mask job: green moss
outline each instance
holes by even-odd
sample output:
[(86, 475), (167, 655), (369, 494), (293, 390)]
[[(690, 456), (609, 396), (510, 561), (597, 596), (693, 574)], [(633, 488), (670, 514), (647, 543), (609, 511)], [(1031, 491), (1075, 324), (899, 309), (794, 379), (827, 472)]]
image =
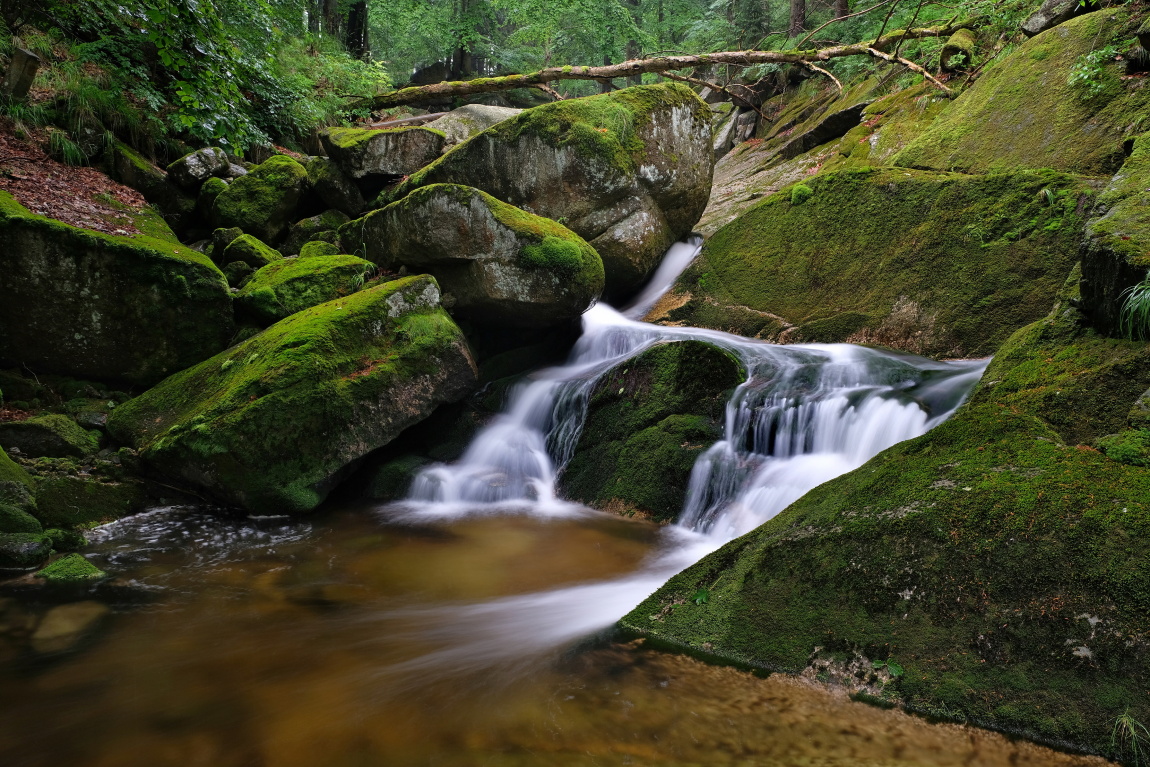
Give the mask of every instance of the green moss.
[(80, 426), (70, 417), (60, 414), (47, 414), (20, 421), (0, 422), (0, 447), (18, 447), (25, 453), (34, 457), (45, 456), (59, 457), (68, 456), (77, 457), (95, 453), (99, 446), (98, 439)]
[(238, 261), (245, 263), (257, 269), (282, 259), (280, 252), (270, 247), (252, 235), (244, 234), (231, 241), (224, 250), (221, 257), (221, 261), (226, 264)]
[(790, 200), (792, 205), (800, 205), (807, 201), (814, 195), (814, 191), (810, 187), (800, 183), (791, 186)]
[(107, 573), (99, 569), (80, 554), (72, 553), (61, 558), (35, 573), (35, 577), (40, 578), (52, 584), (68, 584), (85, 582), (97, 580), (107, 577)]
[(107, 427), (118, 439), (138, 445), (146, 462), (159, 471), (200, 486), (226, 500), (257, 511), (296, 512), (313, 508), (331, 490), (338, 472), (351, 461), (385, 443), (444, 399), (464, 395), (474, 378), (459, 329), (438, 306), (434, 282), (424, 275), (394, 281), (298, 312), (257, 335), (196, 366), (179, 373), (114, 411)]
[[(890, 448), (859, 469), (815, 489), (759, 529), (732, 542), (673, 579), (623, 620), (629, 629), (666, 643), (754, 666), (795, 671), (803, 669), (814, 647), (898, 660), (906, 670), (893, 687), (909, 708), (1108, 751), (1111, 722), (1126, 709), (1142, 721), (1150, 717), (1150, 650), (1144, 620), (1150, 602), (1150, 469), (1119, 464), (1078, 442), (1115, 430), (1150, 377), (1150, 346), (1106, 339), (1085, 328), (1065, 299), (1048, 318), (1016, 332), (992, 362), (972, 400), (952, 418), (924, 436)], [(704, 586), (711, 598), (703, 605), (682, 602)]]
[(565, 494), (587, 504), (620, 512), (638, 512), (664, 522), (674, 519), (682, 507), (691, 470), (698, 455), (722, 436), (723, 410), (731, 390), (745, 379), (746, 373), (740, 361), (723, 349), (696, 340), (657, 345), (611, 370), (595, 385), (578, 445), (560, 480)]
[(340, 253), (340, 247), (335, 244), (321, 240), (314, 240), (305, 243), (301, 248), (299, 254), (301, 258), (306, 258), (336, 255)]
[(23, 509), (0, 500), (0, 533), (29, 533), (34, 534), (42, 532), (42, 525), (36, 518)]
[(334, 127), (327, 130), (328, 139), (335, 148), (346, 150), (354, 148), (381, 135), (395, 135), (412, 132), (420, 132), (424, 131), (435, 134), (442, 138), (447, 138), (442, 131), (424, 126), (405, 126), (395, 128), (385, 129)]
[(51, 542), (46, 536), (36, 533), (0, 533), (0, 568), (16, 568), (25, 569), (37, 566), (45, 560), (51, 553)]
[(66, 528), (107, 522), (142, 511), (148, 503), (148, 497), (143, 485), (135, 480), (115, 481), (104, 476), (46, 476), (39, 479), (36, 486), (37, 515), (45, 526)]
[(0, 484), (9, 484), (18, 485), (31, 489), (33, 485), (33, 479), (26, 471), (10, 458), (6, 451), (0, 449)]
[(87, 541), (83, 534), (76, 531), (57, 528), (52, 528), (44, 531), (44, 534), (51, 542), (53, 549), (59, 552), (67, 552), (77, 550), (87, 545)]
[(302, 255), (297, 258), (282, 260), (264, 267), (254, 274), (237, 296), (237, 305), (263, 322), (275, 322), (299, 311), (355, 292), (364, 286), (364, 279), (376, 268), (372, 263), (349, 255), (330, 255), (311, 257)]
[(909, 167), (980, 172), (1020, 168), (1048, 168), (1087, 175), (1110, 175), (1117, 170), (1123, 159), (1122, 142), (1128, 130), (1146, 130), (1146, 115), (1150, 113), (1150, 92), (1132, 81), (1120, 84), (1114, 71), (1121, 64), (1111, 63), (1103, 74), (1115, 80), (1096, 97), (1084, 101), (1068, 79), (1080, 57), (1114, 39), (1127, 39), (1132, 35), (1128, 11), (1119, 8), (1102, 10), (1073, 19), (1048, 32), (1030, 39), (1016, 50), (997, 61), (922, 134), (894, 158), (893, 163)]
[(692, 299), (666, 316), (673, 321), (771, 338), (833, 342), (849, 338), (930, 354), (989, 354), (1016, 328), (1046, 314), (1050, 299), (1077, 258), (1079, 234), (1093, 190), (1080, 179), (1045, 170), (981, 177), (886, 168), (827, 172), (804, 182), (814, 193), (803, 205), (792, 205), (786, 192), (767, 198), (708, 239), (701, 255), (679, 281), (676, 291), (691, 293)]
[(299, 201), (307, 180), (307, 171), (301, 164), (286, 156), (276, 155), (235, 180), (215, 199), (212, 216), (219, 227), (238, 227), (266, 242), (276, 242), (287, 228), (288, 220)]
[(1150, 467), (1150, 430), (1145, 429), (1123, 431), (1117, 434), (1108, 435), (1097, 440), (1096, 445), (1106, 456), (1120, 463), (1133, 466)]

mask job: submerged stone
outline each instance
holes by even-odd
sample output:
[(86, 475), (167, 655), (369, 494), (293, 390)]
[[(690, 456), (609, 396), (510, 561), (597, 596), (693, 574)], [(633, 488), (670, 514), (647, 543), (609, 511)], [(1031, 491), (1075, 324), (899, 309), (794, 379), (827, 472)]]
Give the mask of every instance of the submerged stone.
[(200, 488), (220, 500), (260, 513), (299, 513), (320, 504), (353, 462), (394, 439), (402, 430), (420, 421), (442, 403), (458, 400), (471, 390), (477, 374), (463, 334), (439, 306), (439, 289), (431, 277), (418, 276), (397, 280), (301, 311), (209, 360), (177, 374), (115, 410), (109, 422), (109, 433), (140, 448), (143, 461), (154, 471)]
[(414, 189), (439, 182), (472, 186), (526, 211), (558, 221), (590, 243), (604, 261), (607, 295), (615, 299), (635, 291), (655, 267), (671, 244), (689, 233), (707, 204), (714, 160), (709, 109), (687, 86), (675, 84), (633, 87), (604, 95), (567, 100), (527, 110), (463, 142), (389, 193), (388, 201), (400, 200)]
[(203, 360), (226, 346), (232, 332), (231, 303), (225, 278), (208, 258), (168, 238), (115, 236), (82, 229), (31, 213), (6, 193), (0, 192), (0, 246), (4, 255), (3, 299), (0, 303), (0, 357), (25, 363), (29, 368), (94, 379), (149, 384), (174, 371)]
[(368, 258), (388, 270), (396, 271), (401, 267), (431, 273), (455, 302), (451, 313), (477, 323), (529, 327), (547, 327), (577, 318), (600, 296), (604, 282), (603, 264), (596, 251), (574, 232), (553, 221), (522, 211), (474, 188), (450, 184), (437, 184), (418, 188), (407, 197), (344, 227), (340, 237), (352, 243), (362, 243)]
[(84, 601), (57, 606), (48, 611), (31, 637), (31, 647), (39, 654), (54, 654), (67, 652), (74, 649), (98, 629), (101, 623), (110, 615), (111, 611), (107, 605), (94, 601)]

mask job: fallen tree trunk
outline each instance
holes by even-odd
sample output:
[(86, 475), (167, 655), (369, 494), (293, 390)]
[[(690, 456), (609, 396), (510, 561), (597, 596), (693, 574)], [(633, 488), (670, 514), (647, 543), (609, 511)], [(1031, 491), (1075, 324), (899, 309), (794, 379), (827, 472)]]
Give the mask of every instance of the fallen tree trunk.
[[(895, 31), (876, 40), (833, 46), (821, 49), (773, 51), (730, 51), (696, 55), (664, 56), (632, 60), (616, 64), (593, 67), (551, 67), (532, 73), (459, 81), (448, 81), (406, 88), (364, 100), (362, 104), (374, 109), (384, 109), (429, 100), (471, 95), (534, 86), (560, 80), (608, 80), (715, 64), (746, 65), (765, 63), (795, 63), (806, 64), (849, 56), (866, 55), (872, 56), (904, 40), (950, 36), (958, 30), (975, 26), (976, 22), (969, 18), (939, 26)], [(906, 65), (906, 60), (899, 58), (898, 63)]]

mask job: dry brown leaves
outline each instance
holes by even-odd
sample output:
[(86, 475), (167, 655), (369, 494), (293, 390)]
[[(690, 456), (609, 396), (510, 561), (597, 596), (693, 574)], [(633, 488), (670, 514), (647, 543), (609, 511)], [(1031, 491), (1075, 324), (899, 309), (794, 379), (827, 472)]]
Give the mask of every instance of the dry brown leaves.
[(34, 213), (56, 219), (75, 226), (111, 234), (132, 235), (140, 233), (120, 209), (107, 202), (112, 201), (137, 211), (147, 204), (139, 192), (115, 182), (94, 168), (69, 166), (55, 161), (33, 142), (21, 140), (13, 134), (11, 120), (0, 118), (0, 190), (9, 192), (23, 205)]

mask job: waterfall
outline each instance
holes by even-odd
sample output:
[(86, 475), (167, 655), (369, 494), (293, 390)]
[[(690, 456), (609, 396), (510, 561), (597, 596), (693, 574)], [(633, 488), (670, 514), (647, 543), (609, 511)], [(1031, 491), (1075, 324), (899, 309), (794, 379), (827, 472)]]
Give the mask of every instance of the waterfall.
[(459, 642), (389, 670), (389, 674), (459, 671), (504, 662), (567, 643), (612, 624), (672, 575), (728, 541), (764, 523), (814, 487), (858, 467), (887, 447), (924, 433), (952, 414), (966, 398), (986, 367), (986, 360), (935, 361), (906, 354), (842, 344), (782, 346), (705, 329), (657, 326), (639, 321), (693, 258), (700, 246), (699, 242), (675, 245), (647, 289), (622, 312), (599, 303), (583, 315), (583, 332), (566, 364), (540, 371), (512, 392), (506, 411), (481, 430), (458, 462), (427, 467), (415, 478), (407, 499), (387, 513), (416, 522), (482, 513), (580, 514), (587, 510), (557, 497), (556, 480), (578, 443), (591, 391), (603, 373), (657, 343), (697, 338), (728, 350), (742, 359), (748, 376), (734, 391), (726, 407), (723, 437), (696, 459), (685, 502), (676, 524), (665, 530), (665, 546), (640, 571), (628, 577), (537, 594), (509, 597), (478, 605), (429, 610), (421, 616), (431, 635), (458, 637)]

